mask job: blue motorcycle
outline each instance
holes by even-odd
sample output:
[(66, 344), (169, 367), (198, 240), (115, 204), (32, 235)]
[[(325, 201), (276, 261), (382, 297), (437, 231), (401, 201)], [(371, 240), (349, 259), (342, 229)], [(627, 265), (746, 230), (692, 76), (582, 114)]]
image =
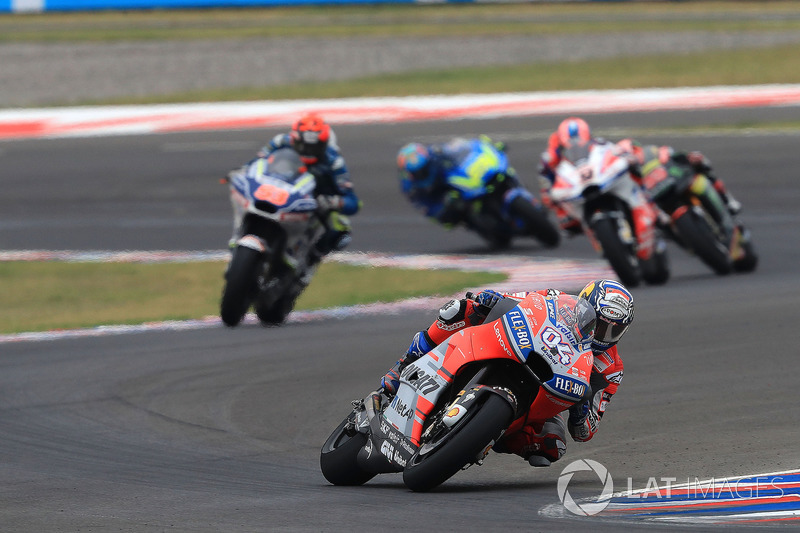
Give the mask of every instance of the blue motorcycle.
[(455, 138), (441, 146), (439, 156), (442, 162), (443, 180), (441, 175), (433, 176), (430, 183), (402, 180), (401, 189), (412, 202), (426, 209), (429, 213), (436, 212), (436, 218), (447, 227), (462, 225), (478, 234), (493, 247), (502, 248), (509, 246), (514, 237), (533, 237), (547, 247), (556, 247), (560, 241), (559, 230), (550, 218), (548, 210), (524, 187), (509, 164), (504, 146), (483, 137), (478, 139)]

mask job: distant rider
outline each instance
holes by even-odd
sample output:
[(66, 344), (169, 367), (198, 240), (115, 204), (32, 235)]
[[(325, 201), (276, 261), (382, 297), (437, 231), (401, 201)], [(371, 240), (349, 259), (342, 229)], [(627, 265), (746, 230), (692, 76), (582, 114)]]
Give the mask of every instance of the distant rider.
[[(545, 420), (530, 418), (534, 413), (529, 413), (513, 422), (502, 438), (494, 446), (495, 452), (516, 454), (526, 459), (533, 466), (547, 466), (562, 457), (566, 450), (566, 431), (575, 441), (586, 442), (594, 436), (608, 403), (622, 381), (623, 363), (615, 346), (633, 321), (634, 307), (632, 294), (620, 283), (613, 280), (601, 279), (588, 283), (575, 298), (585, 298), (595, 310), (597, 319), (595, 331), (591, 345), (594, 356), (593, 372), (590, 378), (591, 393), (586, 400), (569, 408), (566, 424), (562, 414)], [(485, 289), (474, 297), (450, 301), (441, 308), (437, 320), (426, 330), (422, 330), (415, 335), (406, 353), (381, 380), (381, 386), (387, 395), (393, 396), (398, 390), (401, 371), (406, 367), (462, 329), (482, 324), (496, 303), (505, 298), (521, 300), (531, 293), (500, 293)], [(563, 293), (556, 289), (534, 291), (543, 296), (557, 296)]]
[(288, 133), (278, 134), (258, 153), (258, 157), (267, 157), (278, 148), (291, 147), (299, 154), (307, 169), (316, 179), (315, 195), (321, 211), (325, 213), (328, 230), (315, 245), (316, 260), (333, 251), (344, 249), (351, 240), (351, 224), (347, 216), (356, 214), (362, 205), (354, 190), (344, 159), (340, 153), (333, 130), (320, 116), (314, 113), (309, 113), (297, 120)]
[(539, 170), (542, 202), (554, 212), (561, 228), (566, 231), (568, 235), (576, 235), (582, 233), (582, 225), (581, 221), (569, 215), (565, 209), (551, 198), (550, 192), (556, 180), (556, 169), (565, 158), (565, 152), (572, 148), (587, 147), (594, 143), (605, 143), (605, 139), (597, 139), (592, 135), (590, 127), (586, 121), (575, 116), (562, 120), (557, 129), (549, 136), (546, 150), (540, 155)]
[[(448, 178), (458, 169), (460, 156), (467, 150), (474, 149), (476, 142), (490, 154), (506, 151), (505, 143), (493, 142), (487, 135), (475, 139), (456, 138), (444, 143), (427, 145), (416, 142), (406, 144), (399, 151), (397, 157), (398, 176), (403, 194), (428, 217), (449, 228), (462, 224), (481, 233), (492, 234), (495, 229), (481, 226), (493, 223), (488, 217), (472, 217), (469, 211), (470, 205), (459, 192), (448, 184)], [(512, 179), (516, 179), (516, 172), (510, 166), (505, 173)]]
[(714, 175), (710, 160), (699, 151), (677, 151), (672, 147), (664, 145), (644, 145), (633, 139), (627, 138), (618, 142), (617, 146), (625, 152), (633, 155), (634, 163), (631, 173), (647, 187), (645, 177), (659, 167), (664, 168), (671, 164), (690, 167), (697, 173), (705, 175), (712, 183), (715, 189), (722, 199), (731, 215), (737, 215), (741, 209), (741, 205), (728, 190), (723, 181)]

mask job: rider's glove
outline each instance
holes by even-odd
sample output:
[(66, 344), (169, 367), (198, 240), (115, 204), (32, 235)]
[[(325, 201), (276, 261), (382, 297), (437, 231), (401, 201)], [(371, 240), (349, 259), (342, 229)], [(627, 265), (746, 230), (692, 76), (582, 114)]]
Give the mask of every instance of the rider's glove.
[(597, 429), (597, 418), (591, 409), (588, 402), (584, 402), (574, 406), (569, 409), (568, 428), (573, 440), (581, 442), (586, 442), (592, 438)]
[(344, 201), (342, 196), (336, 195), (321, 195), (316, 198), (318, 206), (318, 210), (327, 212), (330, 211), (337, 211), (341, 209), (343, 205)]
[(710, 174), (712, 169), (710, 160), (706, 157), (699, 151), (693, 151), (688, 153), (686, 157), (688, 161), (695, 171), (706, 174)]
[(476, 311), (483, 316), (489, 315), (488, 314), (498, 301), (504, 298), (502, 294), (492, 290), (484, 290), (476, 295), (474, 298), (475, 303), (477, 304)]

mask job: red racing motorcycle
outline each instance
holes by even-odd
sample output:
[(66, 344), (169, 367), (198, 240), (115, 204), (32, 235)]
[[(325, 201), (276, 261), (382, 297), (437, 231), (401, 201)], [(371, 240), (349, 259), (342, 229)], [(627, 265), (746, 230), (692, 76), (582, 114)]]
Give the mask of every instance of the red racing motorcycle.
[(439, 485), (467, 466), (481, 464), (491, 448), (516, 419), (524, 416), (532, 409), (537, 418), (548, 419), (589, 396), (593, 357), (590, 345), (596, 319), (595, 311), (586, 300), (567, 295), (549, 296), (532, 293), (522, 300), (507, 298), (497, 303), (483, 324), (461, 330), (427, 354), (407, 366), (401, 373), (397, 394), (390, 399), (380, 389), (353, 403), (353, 410), (338, 426), (323, 445), (320, 460), (322, 474), (333, 485), (362, 485), (378, 474), (402, 472), (404, 483), (413, 491), (427, 491)]

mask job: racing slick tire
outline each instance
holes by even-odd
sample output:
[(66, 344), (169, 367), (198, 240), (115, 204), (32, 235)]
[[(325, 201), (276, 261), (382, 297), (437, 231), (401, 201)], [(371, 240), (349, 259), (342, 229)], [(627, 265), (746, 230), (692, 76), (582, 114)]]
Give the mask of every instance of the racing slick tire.
[(681, 237), (688, 246), (698, 258), (718, 275), (726, 275), (732, 273), (733, 265), (728, 247), (719, 239), (707, 220), (692, 209), (688, 209), (674, 221), (675, 226)]
[(226, 281), (223, 291), (220, 307), (220, 317), (227, 326), (234, 327), (240, 323), (250, 306), (257, 292), (258, 272), (263, 260), (263, 254), (251, 248), (239, 245), (235, 250), (227, 271), (225, 275)]
[(424, 492), (432, 489), (444, 482), (466, 465), (475, 462), (480, 453), (511, 424), (514, 412), (509, 403), (498, 395), (490, 394), (485, 402), (476, 409), (472, 409), (454, 427), (439, 438), (423, 444), (408, 462), (403, 472), (403, 481), (413, 491)]
[(545, 209), (535, 205), (528, 199), (522, 196), (518, 196), (509, 204), (509, 210), (513, 218), (521, 220), (524, 225), (524, 232), (540, 241), (545, 246), (549, 248), (557, 247), (560, 243), (561, 236), (559, 231), (548, 215), (548, 213)]
[(602, 217), (592, 222), (591, 229), (602, 248), (603, 253), (622, 283), (629, 287), (636, 287), (640, 284), (642, 277), (641, 265), (632, 247), (622, 240), (616, 218), (611, 217)]
[(320, 465), (323, 475), (331, 484), (348, 486), (361, 485), (373, 478), (376, 474), (365, 471), (358, 464), (357, 457), (360, 450), (366, 445), (368, 436), (362, 433), (355, 432), (352, 424), (356, 414), (352, 411), (332, 433), (323, 445), (320, 457)]

